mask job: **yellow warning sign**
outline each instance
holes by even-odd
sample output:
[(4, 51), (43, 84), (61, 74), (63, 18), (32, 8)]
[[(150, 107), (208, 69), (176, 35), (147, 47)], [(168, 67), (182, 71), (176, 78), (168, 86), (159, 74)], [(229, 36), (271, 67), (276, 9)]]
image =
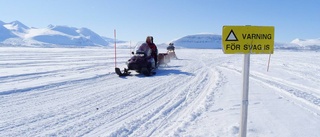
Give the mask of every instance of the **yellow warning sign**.
[(226, 54), (273, 54), (274, 48), (274, 27), (272, 26), (223, 26), (222, 34), (222, 38), (223, 52)]

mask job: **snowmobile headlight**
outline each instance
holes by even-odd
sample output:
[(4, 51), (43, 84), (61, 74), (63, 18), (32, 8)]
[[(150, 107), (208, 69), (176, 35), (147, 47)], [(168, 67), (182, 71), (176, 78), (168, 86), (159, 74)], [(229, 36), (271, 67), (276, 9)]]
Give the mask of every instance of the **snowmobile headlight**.
[(136, 54), (136, 56), (144, 57), (143, 56), (145, 55), (143, 54)]

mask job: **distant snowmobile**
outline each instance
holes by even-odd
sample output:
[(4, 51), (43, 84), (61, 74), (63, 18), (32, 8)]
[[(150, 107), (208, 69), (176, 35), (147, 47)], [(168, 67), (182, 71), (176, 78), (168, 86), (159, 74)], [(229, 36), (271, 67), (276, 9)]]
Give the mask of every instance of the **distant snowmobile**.
[(148, 43), (144, 43), (140, 45), (135, 47), (135, 52), (132, 52), (133, 56), (126, 62), (127, 66), (127, 68), (126, 68), (122, 71), (118, 68), (116, 66), (115, 70), (116, 74), (117, 74), (120, 76), (126, 76), (131, 74), (130, 70), (133, 70), (139, 73), (141, 73), (147, 76), (150, 76), (155, 74), (156, 73), (155, 70), (156, 69), (155, 62), (154, 58), (151, 55), (151, 50), (147, 44)]
[(173, 43), (170, 43), (168, 47), (167, 48), (167, 53), (170, 59), (178, 59), (175, 53), (175, 48)]

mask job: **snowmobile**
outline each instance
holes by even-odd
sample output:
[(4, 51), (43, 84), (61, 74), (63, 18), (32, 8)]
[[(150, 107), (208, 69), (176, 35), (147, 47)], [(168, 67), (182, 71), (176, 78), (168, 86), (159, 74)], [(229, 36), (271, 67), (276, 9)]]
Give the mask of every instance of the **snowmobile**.
[(178, 59), (176, 55), (174, 50), (175, 50), (174, 44), (172, 43), (171, 42), (167, 48), (167, 53), (170, 59)]
[(133, 56), (126, 62), (127, 66), (128, 67), (123, 69), (125, 70), (121, 71), (119, 67), (118, 69), (116, 66), (115, 70), (116, 74), (117, 74), (120, 76), (127, 76), (131, 74), (130, 70), (136, 71), (137, 73), (141, 73), (147, 76), (150, 76), (155, 74), (155, 68), (156, 70), (155, 62), (154, 58), (151, 55), (152, 50), (151, 50), (147, 44), (148, 43), (144, 43), (140, 45), (135, 47), (135, 52), (132, 52)]

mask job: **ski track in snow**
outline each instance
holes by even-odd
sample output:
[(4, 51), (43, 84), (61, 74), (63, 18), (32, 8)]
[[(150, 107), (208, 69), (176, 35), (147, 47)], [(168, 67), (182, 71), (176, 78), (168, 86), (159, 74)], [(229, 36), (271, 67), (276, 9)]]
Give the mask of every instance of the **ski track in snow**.
[[(309, 65), (308, 63), (300, 62), (296, 63), (297, 60), (291, 60), (293, 61), (289, 63), (296, 64), (299, 66), (307, 67), (307, 71), (299, 69), (297, 69), (302, 67), (298, 67), (286, 68), (285, 69), (284, 73), (287, 73), (294, 77), (288, 80), (282, 78), (271, 76), (267, 74), (255, 71), (251, 72), (250, 73), (250, 79), (261, 82), (261, 83), (277, 90), (278, 92), (277, 93), (288, 98), (293, 102), (301, 101), (303, 103), (297, 103), (297, 105), (299, 105), (307, 109), (311, 109), (309, 108), (316, 109), (314, 113), (320, 116), (319, 110), (320, 104), (320, 91), (318, 83), (320, 83), (319, 79), (320, 75), (318, 73), (314, 74), (309, 72), (315, 72), (319, 70), (320, 66), (316, 64), (311, 64)], [(222, 65), (221, 67), (225, 69), (228, 69), (237, 72), (237, 73), (242, 75), (242, 68), (237, 68), (231, 67), (227, 65)], [(314, 88), (307, 85), (303, 85), (302, 83), (291, 82), (292, 80), (293, 79), (301, 79), (298, 81), (311, 81), (308, 83), (313, 83), (316, 87)]]
[[(197, 121), (203, 119), (202, 115), (226, 110), (226, 108), (218, 108), (215, 103), (216, 95), (222, 96), (226, 93), (221, 88), (228, 86), (230, 80), (225, 77), (227, 72), (232, 71), (241, 76), (241, 55), (224, 55), (221, 51), (211, 50), (181, 49), (177, 51), (178, 60), (171, 60), (168, 66), (159, 68), (156, 75), (148, 77), (133, 72), (129, 77), (118, 77), (114, 72), (114, 51), (110, 49), (81, 49), (55, 48), (51, 49), (41, 48), (0, 48), (0, 104), (1, 108), (0, 119), (0, 136), (109, 136), (113, 137), (122, 136), (186, 136)], [(275, 64), (271, 69), (278, 69), (270, 75), (260, 66), (265, 61), (260, 61), (262, 56), (252, 57), (251, 64), (250, 80), (265, 85), (275, 93), (285, 97), (300, 106), (319, 116), (320, 99), (319, 82), (319, 74), (310, 73), (320, 71), (319, 63), (311, 64), (309, 62), (298, 62), (282, 60), (276, 57)], [(123, 68), (126, 60), (130, 58), (130, 49), (118, 49), (117, 67)], [(238, 127), (232, 126), (232, 135), (237, 135)], [(319, 55), (312, 53), (315, 62), (319, 62)], [(308, 81), (304, 84), (295, 82), (295, 79), (304, 79), (298, 81)], [(307, 70), (301, 70), (296, 66), (305, 66)], [(278, 77), (278, 72), (290, 77)]]
[[(6, 119), (0, 126), (1, 133), (5, 136), (19, 136), (23, 135), (34, 136), (55, 136), (74, 135), (79, 136), (86, 135), (93, 136), (97, 135), (124, 136), (130, 135), (139, 136), (151, 136), (160, 130), (165, 131), (178, 130), (178, 128), (193, 120), (202, 113), (207, 98), (212, 98), (215, 85), (215, 78), (220, 77), (213, 75), (214, 70), (209, 69), (203, 61), (200, 65), (193, 65), (196, 60), (192, 59), (172, 60), (173, 66), (160, 68), (156, 76), (146, 77), (141, 75), (133, 74), (133, 76), (123, 78), (116, 76), (113, 70), (113, 58), (107, 56), (113, 52), (110, 50), (103, 51), (95, 50), (89, 55), (85, 49), (71, 49), (70, 53), (61, 49), (54, 49), (53, 53), (44, 49), (37, 50), (29, 49), (22, 49), (21, 53), (18, 49), (11, 49), (14, 51), (1, 55), (8, 56), (1, 61), (1, 65), (4, 70), (1, 74), (1, 84), (7, 85), (0, 92), (2, 109), (1, 118)], [(129, 56), (121, 53), (118, 64), (124, 63)], [(6, 114), (17, 114), (22, 113), (25, 115), (16, 115), (13, 117)], [(9, 71), (9, 69), (16, 69), (20, 72)], [(14, 132), (1, 132), (14, 129)], [(192, 66), (184, 69), (185, 65)], [(156, 134), (169, 134), (167, 132)], [(24, 53), (24, 50), (32, 50)], [(144, 86), (136, 86), (142, 84)], [(187, 121), (183, 119), (191, 119)]]

